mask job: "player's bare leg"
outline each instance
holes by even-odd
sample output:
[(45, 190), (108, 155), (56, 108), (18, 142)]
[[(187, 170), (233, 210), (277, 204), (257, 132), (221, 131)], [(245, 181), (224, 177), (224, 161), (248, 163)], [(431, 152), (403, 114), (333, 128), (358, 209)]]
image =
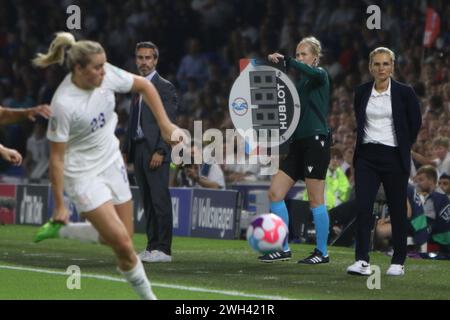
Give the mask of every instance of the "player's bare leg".
[(130, 200), (126, 202), (118, 205), (115, 205), (114, 207), (120, 219), (124, 225), (131, 239), (133, 237), (134, 233), (134, 227), (133, 206), (133, 202), (134, 201)]
[(141, 298), (148, 300), (154, 300), (156, 298), (152, 291), (150, 283), (147, 277), (142, 263), (138, 258), (133, 247), (132, 241), (126, 227), (119, 217), (112, 203), (108, 202), (90, 212), (83, 214), (92, 224), (99, 233), (101, 237), (107, 245), (111, 247), (115, 253), (118, 261), (118, 268), (121, 273)]

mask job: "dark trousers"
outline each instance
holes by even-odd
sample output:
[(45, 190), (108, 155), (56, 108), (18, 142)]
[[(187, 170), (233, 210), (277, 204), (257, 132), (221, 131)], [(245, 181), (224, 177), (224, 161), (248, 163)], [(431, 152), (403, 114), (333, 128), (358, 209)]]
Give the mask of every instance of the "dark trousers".
[(145, 142), (136, 143), (134, 162), (135, 178), (138, 185), (146, 218), (147, 248), (148, 251), (157, 250), (161, 251), (171, 256), (171, 250), (173, 223), (173, 219), (171, 198), (169, 190), (169, 163), (165, 162), (158, 168), (153, 170), (148, 167), (152, 156), (148, 150)]
[(407, 253), (407, 227), (408, 227), (406, 202), (407, 200), (407, 185), (409, 175), (402, 166), (400, 155), (398, 148), (375, 144), (363, 144), (357, 156), (355, 163), (355, 185), (357, 209), (355, 259), (369, 261), (369, 254), (370, 236), (373, 225), (373, 209), (376, 196), (381, 183), (383, 184), (390, 215), (392, 230), (392, 240), (394, 252), (391, 262), (393, 264), (404, 264)]

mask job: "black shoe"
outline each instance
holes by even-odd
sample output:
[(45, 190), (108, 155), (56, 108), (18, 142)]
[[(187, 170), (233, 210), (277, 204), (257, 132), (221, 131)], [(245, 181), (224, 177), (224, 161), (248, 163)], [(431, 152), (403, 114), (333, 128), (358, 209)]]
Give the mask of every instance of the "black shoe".
[(302, 260), (300, 260), (296, 263), (303, 264), (314, 264), (329, 263), (329, 256), (324, 257), (321, 251), (317, 249), (315, 249), (314, 252), (310, 253), (312, 254), (306, 258)]
[(258, 257), (259, 261), (266, 263), (270, 263), (278, 261), (287, 261), (291, 259), (291, 251), (283, 252), (285, 251), (277, 251), (275, 252), (269, 253), (262, 256)]

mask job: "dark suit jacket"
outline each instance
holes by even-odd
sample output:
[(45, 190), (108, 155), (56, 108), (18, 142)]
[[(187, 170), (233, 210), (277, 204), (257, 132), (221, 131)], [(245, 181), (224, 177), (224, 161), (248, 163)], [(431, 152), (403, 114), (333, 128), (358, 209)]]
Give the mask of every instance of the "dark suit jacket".
[[(149, 108), (143, 100), (142, 102), (141, 125), (149, 152), (152, 154), (158, 149), (164, 150), (166, 154), (164, 158), (164, 162), (169, 162), (171, 158), (171, 147), (162, 139), (160, 130), (155, 118)], [(175, 87), (172, 83), (162, 77), (156, 72), (151, 81), (157, 90), (161, 98), (164, 107), (171, 121), (175, 123), (178, 106), (178, 100)], [(134, 143), (131, 138), (133, 129), (131, 126), (132, 112), (138, 112), (134, 110), (132, 105), (130, 112), (127, 137), (122, 151), (127, 154), (129, 163), (134, 162)]]
[[(402, 164), (406, 172), (410, 173), (411, 153), (411, 147), (416, 140), (422, 121), (419, 101), (412, 87), (396, 81), (391, 78), (391, 99), (393, 120), (398, 146), (401, 156)], [(361, 85), (355, 88), (354, 104), (354, 108), (357, 124), (357, 135), (355, 151), (353, 160), (354, 164), (359, 155), (360, 146), (363, 142), (364, 134), (364, 129), (366, 122), (366, 109), (372, 90), (374, 82), (373, 81)]]

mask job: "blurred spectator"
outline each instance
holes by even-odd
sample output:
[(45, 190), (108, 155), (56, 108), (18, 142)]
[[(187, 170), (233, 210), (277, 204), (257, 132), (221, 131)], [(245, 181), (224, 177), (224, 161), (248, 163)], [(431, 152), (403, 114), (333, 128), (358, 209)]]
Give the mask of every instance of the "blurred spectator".
[[(392, 228), (389, 214), (387, 206), (385, 204), (381, 213), (377, 218), (374, 233), (374, 249), (392, 254), (393, 251), (391, 245), (392, 232)], [(414, 233), (415, 227), (419, 230), (421, 230), (423, 226), (419, 226), (415, 221), (413, 224), (414, 219), (416, 219), (418, 215), (423, 214), (423, 206), (420, 200), (416, 196), (416, 190), (412, 185), (408, 185), (407, 198), (407, 218), (411, 221)], [(419, 203), (414, 203), (415, 200)], [(420, 236), (415, 239), (420, 239)], [(413, 193), (411, 196), (411, 192)], [(418, 210), (415, 208), (419, 208)]]
[(434, 95), (430, 97), (429, 101), (429, 105), (426, 111), (431, 113), (437, 116), (438, 117), (442, 115), (448, 116), (449, 112), (448, 108), (443, 104), (443, 97), (439, 95)]
[(23, 163), (27, 176), (31, 180), (38, 180), (48, 178), (49, 147), (48, 141), (46, 137), (47, 123), (46, 121), (40, 120), (35, 123), (32, 134), (28, 139), (26, 145), (26, 155)]
[(355, 8), (351, 4), (350, 0), (339, 0), (339, 4), (337, 9), (335, 9), (329, 18), (328, 24), (331, 29), (346, 29), (349, 27), (355, 16)]
[(450, 198), (450, 175), (445, 173), (440, 176), (438, 184), (440, 190)]
[(200, 14), (203, 27), (203, 31), (205, 35), (210, 35), (205, 40), (209, 42), (217, 42), (211, 37), (221, 37), (220, 30), (227, 25), (233, 14), (233, 9), (230, 3), (226, 1), (214, 0), (192, 0), (191, 5), (192, 9), (196, 11)]
[(188, 53), (182, 58), (177, 72), (177, 78), (180, 89), (183, 92), (187, 90), (187, 83), (188, 79), (195, 79), (196, 85), (200, 87), (204, 84), (208, 77), (208, 62), (200, 50), (200, 43), (198, 39), (192, 38), (187, 41), (187, 49)]
[(412, 152), (413, 159), (422, 165), (430, 165), (436, 167), (438, 174), (444, 174), (442, 173), (450, 174), (450, 153), (449, 149), (450, 145), (450, 141), (448, 137), (437, 137), (432, 141), (433, 155), (433, 159), (429, 158), (425, 150), (425, 155), (420, 154), (416, 152)]
[(343, 154), (343, 160), (341, 164), (341, 169), (346, 173), (347, 177), (349, 177), (348, 172), (349, 169), (352, 168), (353, 164), (353, 160), (354, 150), (353, 148), (345, 148)]
[(209, 164), (204, 163), (200, 164), (195, 164), (195, 153), (200, 152), (193, 142), (191, 149), (191, 164), (183, 164), (172, 168), (173, 172), (171, 173), (171, 177), (169, 185), (172, 187), (197, 187), (215, 189), (225, 189), (225, 181), (224, 174), (220, 166), (217, 163)]
[[(330, 152), (330, 162), (327, 173), (325, 181), (325, 201), (328, 211), (344, 202), (349, 201), (350, 191), (351, 187), (348, 179), (344, 172), (340, 166), (343, 161), (343, 156), (342, 152), (339, 148), (335, 147), (331, 147)], [(308, 201), (308, 196), (307, 192), (304, 192), (303, 200)]]
[(219, 165), (215, 164), (204, 164), (200, 165), (196, 164), (187, 164), (180, 166), (176, 166), (174, 173), (172, 174), (172, 178), (170, 184), (171, 187), (185, 187), (217, 189), (225, 189), (225, 184), (224, 175), (222, 170)]
[(416, 189), (422, 200), (424, 204), (425, 208), (425, 213), (428, 218), (433, 220), (436, 219), (436, 212), (434, 204), (432, 199), (428, 197), (434, 193), (443, 194), (437, 190), (437, 174), (436, 169), (429, 165), (425, 165), (418, 169), (415, 181), (417, 185)]
[(44, 71), (45, 75), (45, 81), (39, 89), (38, 94), (38, 103), (45, 103), (50, 104), (54, 93), (56, 90), (59, 84), (62, 80), (64, 75), (60, 68), (50, 67)]
[(22, 85), (18, 85), (14, 87), (12, 97), (7, 98), (4, 100), (4, 104), (6, 107), (13, 108), (28, 108), (32, 107), (34, 103), (32, 98), (26, 94), (25, 87)]
[(187, 90), (181, 97), (181, 105), (183, 113), (187, 113), (187, 114), (191, 113), (194, 109), (194, 107), (198, 105), (199, 101), (199, 92), (196, 81), (194, 78), (188, 78), (187, 81)]
[(228, 145), (224, 144), (224, 160), (226, 160), (225, 157), (227, 151), (226, 147), (231, 148), (233, 145), (233, 163), (225, 163), (223, 166), (223, 170), (225, 175), (225, 179), (226, 183), (236, 183), (243, 182), (256, 181), (265, 178), (260, 173), (261, 168), (256, 157), (254, 159), (256, 163), (251, 163), (250, 157), (245, 151), (245, 146), (243, 143), (243, 139), (239, 135), (235, 140), (233, 144)]
[(128, 111), (124, 108), (118, 108), (117, 112), (118, 116), (118, 122), (115, 130), (115, 134), (119, 141), (120, 148), (122, 148), (126, 138), (126, 132), (127, 134), (129, 116)]
[(448, 237), (450, 230), (450, 200), (447, 195), (437, 192), (437, 171), (431, 166), (427, 165), (420, 168), (417, 173), (415, 180), (417, 184), (417, 192), (423, 204), (423, 208), (427, 223), (427, 230), (430, 240), (434, 241), (446, 247), (450, 246), (450, 241)]
[[(56, 2), (47, 0), (37, 2), (27, 1), (0, 0), (2, 4), (0, 12), (0, 104), (30, 106), (34, 103), (49, 103), (64, 68), (51, 68), (44, 72), (31, 69), (30, 60), (36, 52), (45, 50), (53, 33), (65, 28), (65, 10), (69, 4), (79, 4), (86, 13), (81, 30), (74, 31), (78, 37), (100, 41), (109, 53), (108, 60), (129, 70), (133, 65), (128, 48), (150, 36), (159, 44), (164, 61), (160, 61), (160, 69), (173, 83), (177, 79), (185, 114), (180, 115), (178, 124), (192, 131), (194, 120), (204, 119), (205, 127), (215, 126), (220, 129), (233, 128), (227, 109), (230, 88), (239, 74), (239, 59), (264, 57), (276, 49), (293, 56), (299, 38), (312, 34), (319, 38), (326, 49), (323, 59), (334, 84), (329, 125), (333, 130), (336, 145), (342, 149), (344, 156), (343, 169), (351, 181), (352, 133), (354, 126), (352, 84), (369, 81), (367, 53), (372, 49), (381, 45), (395, 48), (398, 58), (394, 75), (399, 81), (411, 83), (422, 101), (424, 118), (422, 129), (413, 150), (431, 160), (438, 158), (431, 143), (437, 136), (450, 137), (450, 35), (448, 14), (450, 10), (450, 1), (438, 1), (441, 24), (439, 39), (434, 47), (423, 50), (423, 32), (425, 17), (418, 1), (402, 0), (384, 2), (382, 30), (370, 30), (364, 27), (367, 17), (365, 3), (347, 0), (334, 1), (322, 0), (316, 2), (284, 0), (223, 1), (211, 0), (157, 0), (120, 2), (101, 0), (96, 2), (81, 0)], [(31, 127), (2, 128), (0, 142), (8, 146), (15, 142), (21, 152), (25, 151), (26, 139), (31, 133)], [(126, 97), (119, 97), (118, 112), (122, 109), (119, 105), (128, 105)], [(189, 50), (181, 48), (188, 38)], [(415, 159), (416, 168), (421, 164)], [(210, 79), (219, 84), (210, 84)]]

